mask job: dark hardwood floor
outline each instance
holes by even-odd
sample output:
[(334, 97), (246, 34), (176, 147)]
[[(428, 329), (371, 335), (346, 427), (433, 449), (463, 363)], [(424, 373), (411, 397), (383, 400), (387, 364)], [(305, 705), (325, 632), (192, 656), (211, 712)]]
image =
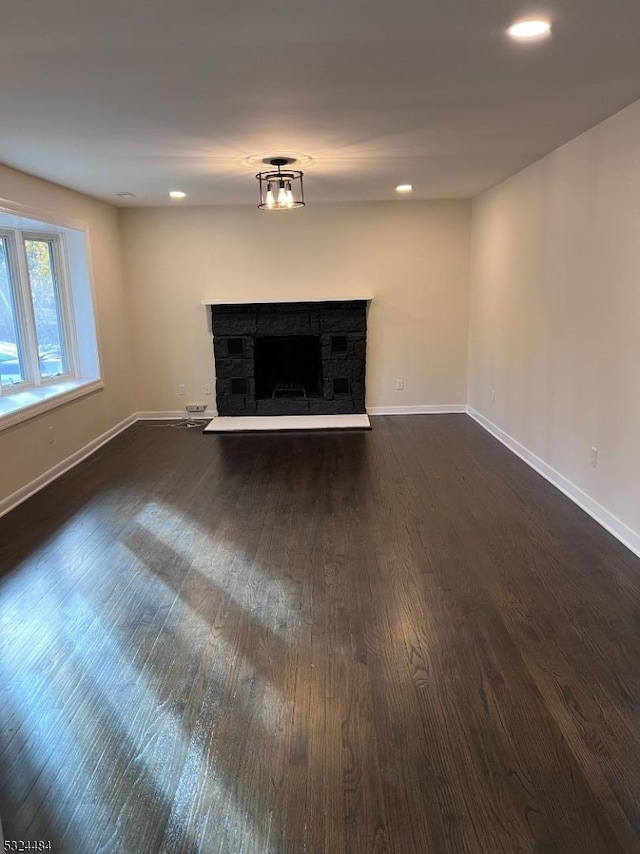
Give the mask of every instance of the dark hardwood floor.
[(136, 425), (0, 521), (0, 808), (6, 839), (51, 840), (54, 853), (277, 854), (494, 854), (520, 852), (602, 854), (640, 851), (640, 562), (590, 519), (465, 416), (374, 418), (371, 433), (212, 436), (155, 425)]

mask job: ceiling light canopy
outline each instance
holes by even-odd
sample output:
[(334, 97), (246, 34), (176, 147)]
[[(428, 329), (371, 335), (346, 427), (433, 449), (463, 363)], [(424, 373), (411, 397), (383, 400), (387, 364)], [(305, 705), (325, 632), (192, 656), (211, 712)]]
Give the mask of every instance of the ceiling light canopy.
[(528, 40), (540, 38), (549, 34), (551, 30), (551, 25), (549, 21), (544, 19), (533, 19), (519, 21), (510, 26), (507, 32), (512, 38), (520, 40)]
[(275, 168), (270, 170), (257, 173), (256, 177), (259, 182), (260, 202), (258, 208), (264, 210), (289, 210), (304, 206), (303, 172), (298, 170), (281, 169), (297, 162), (295, 158), (289, 157), (270, 157), (262, 159), (264, 163)]

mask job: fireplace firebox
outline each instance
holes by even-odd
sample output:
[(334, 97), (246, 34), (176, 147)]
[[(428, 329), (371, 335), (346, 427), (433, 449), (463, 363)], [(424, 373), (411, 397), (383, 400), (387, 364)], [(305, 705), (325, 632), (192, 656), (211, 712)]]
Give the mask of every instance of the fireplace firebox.
[(366, 300), (307, 303), (268, 303), (211, 305), (216, 377), (216, 401), (219, 415), (316, 415), (365, 413)]
[(255, 394), (257, 400), (280, 396), (309, 398), (322, 396), (322, 372), (320, 335), (313, 336), (294, 336), (256, 337), (254, 351)]

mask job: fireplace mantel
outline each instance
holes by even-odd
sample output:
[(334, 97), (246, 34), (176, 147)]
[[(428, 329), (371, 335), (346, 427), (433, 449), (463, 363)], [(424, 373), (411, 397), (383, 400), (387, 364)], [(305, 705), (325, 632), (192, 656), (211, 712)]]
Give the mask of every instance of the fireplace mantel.
[(370, 303), (373, 299), (373, 295), (369, 293), (359, 293), (357, 294), (349, 294), (337, 296), (325, 296), (307, 297), (296, 299), (291, 297), (273, 298), (245, 298), (205, 299), (201, 301), (202, 305), (209, 306), (240, 305), (294, 303), (313, 303), (365, 301)]

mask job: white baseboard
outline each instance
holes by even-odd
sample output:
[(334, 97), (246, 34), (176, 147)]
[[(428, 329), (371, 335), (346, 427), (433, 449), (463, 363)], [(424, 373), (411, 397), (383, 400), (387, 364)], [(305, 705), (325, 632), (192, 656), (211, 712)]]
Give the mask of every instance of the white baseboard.
[(475, 421), (543, 477), (556, 487), (636, 555), (640, 557), (640, 535), (629, 527), (563, 475), (472, 407), (467, 407), (467, 412)]
[(88, 457), (121, 432), (136, 422), (138, 416), (134, 414), (115, 425), (74, 453), (35, 479), (7, 497), (0, 501), (0, 516), (4, 515)]
[(140, 411), (136, 413), (135, 420), (179, 420), (187, 417), (191, 420), (200, 420), (209, 421), (217, 414), (208, 410), (203, 413), (187, 413), (184, 409), (176, 411)]
[[(466, 413), (467, 409), (466, 404), (448, 404), (443, 405), (423, 405), (403, 406), (369, 407), (366, 410), (369, 415), (402, 415)], [(185, 418), (185, 410), (178, 411), (146, 411), (136, 412), (137, 420), (169, 420)], [(210, 420), (216, 416), (216, 412), (207, 410), (207, 412), (194, 414), (199, 418)]]
[(367, 407), (367, 413), (370, 415), (406, 415), (429, 414), (441, 414), (466, 413), (467, 409), (465, 404), (447, 404), (442, 405), (385, 406), (381, 407)]
[[(403, 415), (436, 414), (466, 413), (467, 409), (466, 404), (452, 404), (450, 405), (424, 405), (380, 407), (367, 407), (366, 411), (368, 415)], [(136, 413), (137, 420), (177, 420), (185, 417), (185, 410), (180, 411), (141, 411)], [(191, 414), (190, 417), (209, 421), (217, 416), (216, 412), (208, 412)]]

